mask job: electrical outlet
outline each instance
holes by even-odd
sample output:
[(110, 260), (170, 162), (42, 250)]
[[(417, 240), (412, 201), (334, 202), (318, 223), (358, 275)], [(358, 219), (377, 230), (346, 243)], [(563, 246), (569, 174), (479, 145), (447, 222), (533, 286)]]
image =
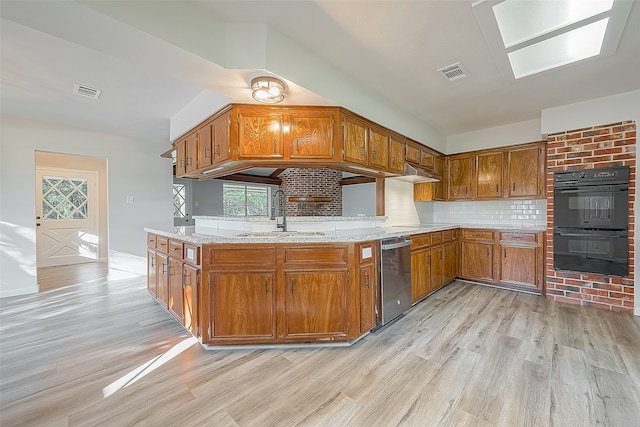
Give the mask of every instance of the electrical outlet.
[(126, 203), (129, 204), (134, 204), (134, 196), (130, 195), (129, 194), (126, 198)]

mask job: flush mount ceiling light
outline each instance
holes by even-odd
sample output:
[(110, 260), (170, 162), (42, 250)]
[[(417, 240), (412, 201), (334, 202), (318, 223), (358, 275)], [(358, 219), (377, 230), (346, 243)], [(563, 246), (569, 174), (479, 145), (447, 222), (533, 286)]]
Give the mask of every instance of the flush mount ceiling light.
[(621, 0), (558, 0), (554, 1), (532, 0), (479, 0), (472, 7), (496, 63), (503, 73), (518, 79), (592, 57), (608, 55), (615, 52), (633, 2)]
[(286, 88), (285, 83), (279, 79), (272, 77), (265, 76), (254, 78), (251, 82), (252, 97), (259, 102), (271, 104), (282, 102), (284, 99), (284, 95)]

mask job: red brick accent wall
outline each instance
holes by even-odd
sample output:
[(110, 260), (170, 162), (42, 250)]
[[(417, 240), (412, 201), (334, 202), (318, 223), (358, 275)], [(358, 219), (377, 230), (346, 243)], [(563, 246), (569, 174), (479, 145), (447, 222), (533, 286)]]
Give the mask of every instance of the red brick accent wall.
[(280, 187), (287, 196), (327, 196), (331, 197), (331, 202), (287, 202), (287, 215), (294, 216), (342, 216), (342, 188), (340, 184), (342, 177), (342, 172), (328, 169), (294, 168), (287, 170), (281, 177), (282, 182)]
[[(548, 299), (575, 304), (592, 306), (610, 310), (633, 313), (634, 303), (634, 213), (636, 178), (636, 124), (633, 120), (618, 123), (573, 130), (555, 134), (549, 136), (547, 148), (547, 244), (546, 267), (547, 275), (546, 294)], [(608, 276), (599, 274), (560, 271), (555, 271), (553, 265), (553, 172), (605, 167), (629, 165), (631, 177), (629, 192), (629, 277)]]

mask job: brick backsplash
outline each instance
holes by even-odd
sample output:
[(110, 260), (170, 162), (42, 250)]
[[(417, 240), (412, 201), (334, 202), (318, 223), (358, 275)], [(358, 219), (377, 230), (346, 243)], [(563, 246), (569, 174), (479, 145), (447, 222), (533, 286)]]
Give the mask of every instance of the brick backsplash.
[(521, 228), (534, 227), (546, 228), (546, 220), (547, 200), (508, 200), (486, 201), (454, 202), (434, 202), (433, 222), (440, 223), (451, 223), (465, 225), (474, 225), (505, 226)]
[(305, 168), (303, 169), (288, 169), (281, 177), (282, 182), (280, 188), (288, 196), (326, 196), (331, 197), (331, 202), (287, 202), (287, 215), (294, 216), (342, 216), (342, 189), (340, 183), (342, 176), (342, 172), (328, 169), (315, 169)]
[[(634, 210), (636, 182), (636, 124), (633, 120), (618, 123), (573, 130), (550, 135), (547, 147), (547, 197), (549, 201), (547, 215), (546, 295), (548, 299), (574, 304), (594, 306), (608, 310), (621, 311), (633, 313), (634, 301), (634, 228), (635, 223)], [(629, 190), (629, 275), (625, 277), (610, 276), (598, 274), (563, 271), (555, 271), (553, 263), (553, 173), (557, 171), (575, 170), (608, 167), (629, 165), (631, 174)]]

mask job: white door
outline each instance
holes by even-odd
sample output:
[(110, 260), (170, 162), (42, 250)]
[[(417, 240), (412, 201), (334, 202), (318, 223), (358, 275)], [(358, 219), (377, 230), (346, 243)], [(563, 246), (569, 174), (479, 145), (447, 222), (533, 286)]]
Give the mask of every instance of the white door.
[(98, 259), (99, 240), (97, 194), (97, 172), (54, 168), (36, 168), (36, 236), (37, 266), (42, 267), (94, 262)]

